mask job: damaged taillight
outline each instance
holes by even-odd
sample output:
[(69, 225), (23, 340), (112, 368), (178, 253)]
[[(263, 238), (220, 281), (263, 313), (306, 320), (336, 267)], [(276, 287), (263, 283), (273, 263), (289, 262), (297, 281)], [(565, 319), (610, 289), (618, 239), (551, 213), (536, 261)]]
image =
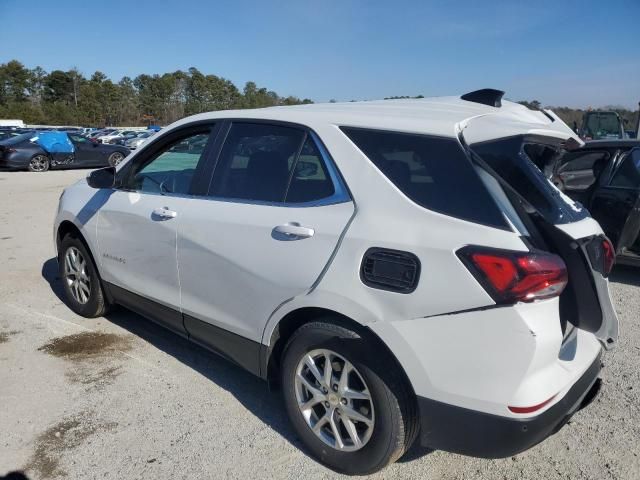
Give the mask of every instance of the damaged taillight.
[(560, 295), (566, 286), (568, 281), (567, 268), (561, 257), (545, 252), (521, 252), (480, 247), (468, 246), (458, 251), (457, 254), (495, 301), (500, 304), (531, 301)]
[(603, 274), (606, 278), (611, 271), (614, 265), (615, 261), (615, 250), (613, 245), (609, 239), (605, 237), (602, 241), (603, 257)]
[(585, 246), (592, 268), (606, 277), (608, 276), (614, 266), (616, 255), (614, 246), (608, 238), (604, 236), (598, 236), (592, 238)]

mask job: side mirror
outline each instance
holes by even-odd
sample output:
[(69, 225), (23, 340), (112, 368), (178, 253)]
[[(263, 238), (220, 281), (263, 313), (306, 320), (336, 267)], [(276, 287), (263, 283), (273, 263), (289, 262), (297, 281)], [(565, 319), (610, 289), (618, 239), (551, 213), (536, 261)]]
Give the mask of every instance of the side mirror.
[(96, 189), (100, 189), (113, 188), (115, 184), (115, 177), (116, 171), (115, 167), (107, 167), (105, 168), (99, 169), (91, 172), (87, 177), (87, 184), (91, 187)]

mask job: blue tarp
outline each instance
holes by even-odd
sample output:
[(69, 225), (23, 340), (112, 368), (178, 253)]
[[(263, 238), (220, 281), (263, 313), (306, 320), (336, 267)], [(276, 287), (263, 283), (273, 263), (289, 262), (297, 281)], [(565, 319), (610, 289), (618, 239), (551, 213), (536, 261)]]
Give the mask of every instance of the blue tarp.
[(43, 131), (36, 134), (36, 141), (47, 153), (74, 153), (74, 145), (70, 140), (66, 132)]

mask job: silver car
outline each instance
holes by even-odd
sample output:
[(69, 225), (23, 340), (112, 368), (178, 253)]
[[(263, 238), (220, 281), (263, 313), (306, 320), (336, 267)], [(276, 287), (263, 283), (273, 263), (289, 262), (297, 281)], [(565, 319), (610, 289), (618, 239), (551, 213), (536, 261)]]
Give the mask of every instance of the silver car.
[(146, 140), (152, 136), (156, 132), (150, 131), (145, 131), (134, 137), (129, 139), (125, 142), (125, 146), (131, 150), (134, 150), (141, 146)]

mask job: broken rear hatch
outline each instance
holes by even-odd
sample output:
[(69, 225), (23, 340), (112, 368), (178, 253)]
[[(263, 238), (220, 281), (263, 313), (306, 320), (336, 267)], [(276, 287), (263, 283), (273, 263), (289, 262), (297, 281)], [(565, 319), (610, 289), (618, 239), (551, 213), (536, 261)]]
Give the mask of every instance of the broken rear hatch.
[[(517, 214), (517, 221), (510, 222), (532, 249), (540, 249), (558, 254), (564, 259), (569, 275), (569, 283), (560, 298), (560, 313), (563, 335), (567, 330), (567, 323), (595, 334), (606, 350), (612, 348), (618, 338), (618, 320), (610, 298), (607, 276), (615, 258), (615, 252), (599, 225), (582, 205), (575, 202), (558, 190), (546, 177), (529, 154), (534, 151), (540, 151), (541, 147), (553, 149), (560, 154), (568, 143), (580, 142), (573, 132), (552, 112), (532, 111), (519, 105), (508, 103), (495, 113), (473, 117), (458, 125), (459, 139), (485, 182), (488, 174), (492, 179), (494, 189), (499, 186)], [(495, 132), (505, 133), (501, 138), (495, 138)]]

